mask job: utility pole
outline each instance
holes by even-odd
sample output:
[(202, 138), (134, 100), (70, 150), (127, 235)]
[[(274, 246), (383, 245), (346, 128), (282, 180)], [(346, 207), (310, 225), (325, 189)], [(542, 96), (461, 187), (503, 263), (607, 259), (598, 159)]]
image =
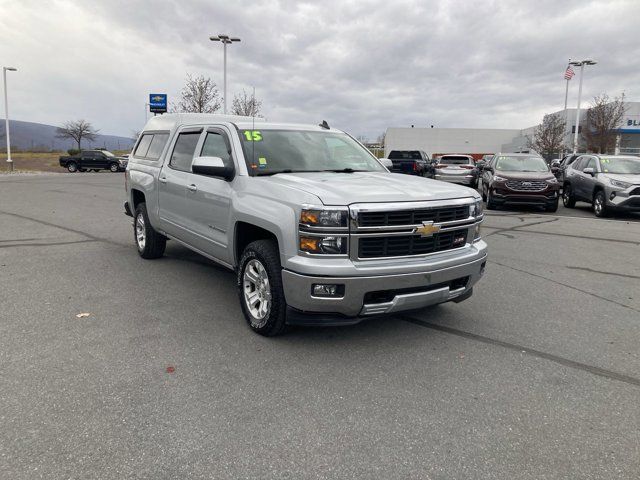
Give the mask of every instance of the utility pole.
[(220, 34), (217, 36), (211, 36), (210, 39), (212, 41), (219, 41), (223, 43), (224, 56), (223, 67), (224, 77), (223, 88), (224, 114), (227, 114), (227, 45), (236, 42), (240, 42), (242, 39), (235, 37), (231, 37), (225, 34)]
[(10, 136), (8, 105), (7, 80), (6, 75), (7, 71), (17, 71), (16, 67), (3, 67), (3, 81), (4, 89), (5, 111), (6, 138), (7, 162), (9, 171), (13, 172), (13, 160), (11, 159)]
[(576, 114), (575, 127), (573, 147), (573, 154), (577, 153), (580, 112), (582, 87), (584, 67), (586, 65), (594, 65), (598, 62), (588, 59), (586, 59), (578, 62), (570, 62), (571, 65), (580, 66), (580, 77), (578, 97), (578, 101)]

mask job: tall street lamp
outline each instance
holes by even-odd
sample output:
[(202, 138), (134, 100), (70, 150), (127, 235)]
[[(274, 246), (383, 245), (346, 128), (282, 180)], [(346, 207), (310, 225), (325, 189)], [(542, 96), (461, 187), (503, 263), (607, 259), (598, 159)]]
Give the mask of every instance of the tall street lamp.
[(5, 111), (6, 133), (7, 162), (9, 165), (9, 172), (13, 171), (13, 162), (11, 158), (10, 141), (10, 133), (9, 122), (8, 105), (7, 82), (6, 75), (7, 71), (17, 71), (17, 69), (13, 67), (3, 67), (3, 81), (4, 89)]
[(223, 43), (224, 51), (224, 90), (223, 94), (224, 106), (224, 113), (227, 114), (227, 45), (236, 42), (240, 42), (242, 39), (235, 37), (231, 37), (225, 34), (220, 34), (217, 36), (211, 36), (210, 39), (212, 41), (219, 41)]
[(579, 123), (580, 113), (581, 99), (582, 85), (584, 66), (587, 65), (594, 65), (598, 62), (590, 59), (586, 59), (581, 61), (571, 61), (569, 65), (580, 66), (580, 77), (577, 108), (576, 115), (575, 127), (573, 147), (573, 154), (577, 153), (578, 139)]

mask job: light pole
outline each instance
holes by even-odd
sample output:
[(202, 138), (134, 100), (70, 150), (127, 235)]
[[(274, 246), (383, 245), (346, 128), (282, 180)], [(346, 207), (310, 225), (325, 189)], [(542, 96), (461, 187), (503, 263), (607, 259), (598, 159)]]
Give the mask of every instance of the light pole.
[(17, 71), (17, 69), (13, 67), (3, 67), (3, 81), (4, 89), (5, 111), (6, 133), (7, 162), (9, 165), (9, 172), (13, 171), (13, 162), (11, 158), (10, 141), (9, 114), (8, 116), (8, 103), (7, 84), (6, 75), (7, 71)]
[(217, 36), (211, 36), (210, 39), (212, 41), (219, 41), (223, 43), (224, 51), (224, 90), (223, 94), (224, 106), (224, 113), (227, 114), (227, 44), (230, 44), (234, 42), (240, 42), (242, 39), (235, 37), (230, 37), (225, 34), (220, 34)]
[(570, 65), (580, 66), (580, 77), (577, 108), (576, 115), (575, 127), (573, 147), (573, 154), (577, 153), (578, 140), (579, 124), (580, 113), (581, 99), (582, 86), (584, 66), (587, 65), (595, 65), (597, 62), (590, 59), (584, 59), (586, 60), (570, 62)]

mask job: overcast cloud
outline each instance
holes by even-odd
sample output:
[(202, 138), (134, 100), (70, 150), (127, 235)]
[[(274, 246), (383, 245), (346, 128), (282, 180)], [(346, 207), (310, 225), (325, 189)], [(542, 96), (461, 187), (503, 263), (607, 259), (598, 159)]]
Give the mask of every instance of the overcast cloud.
[[(9, 76), (11, 118), (57, 125), (69, 119), (87, 118), (103, 133), (125, 135), (142, 127), (148, 93), (167, 93), (175, 101), (187, 73), (210, 75), (222, 91), (222, 45), (208, 41), (211, 34), (226, 33), (241, 37), (242, 42), (229, 47), (229, 94), (255, 87), (268, 120), (315, 123), (325, 119), (332, 125), (374, 139), (389, 126), (411, 126), (524, 128), (539, 122), (544, 114), (562, 109), (564, 98), (564, 70), (568, 59), (595, 58), (599, 63), (586, 71), (583, 95), (585, 106), (593, 96), (604, 91), (613, 96), (624, 91), (629, 100), (640, 100), (640, 45), (638, 41), (640, 1), (432, 1), (246, 1), (94, 1), (0, 0), (0, 63), (20, 69)], [(577, 76), (570, 83), (569, 105), (576, 106), (578, 85)]]

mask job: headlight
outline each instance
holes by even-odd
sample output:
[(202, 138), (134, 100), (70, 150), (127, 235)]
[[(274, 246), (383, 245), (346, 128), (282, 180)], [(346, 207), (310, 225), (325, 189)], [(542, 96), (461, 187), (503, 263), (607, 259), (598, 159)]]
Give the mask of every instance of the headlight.
[(610, 181), (611, 185), (615, 187), (624, 189), (629, 188), (632, 184), (618, 180), (610, 179)]
[(493, 178), (494, 181), (504, 181), (508, 180), (506, 178), (495, 175)]
[(347, 227), (347, 210), (337, 210), (303, 209), (300, 215), (300, 224), (313, 227)]
[(347, 253), (347, 237), (337, 236), (307, 236), (301, 233), (299, 239), (299, 247), (301, 251), (316, 254), (329, 254), (338, 255)]
[(483, 204), (481, 199), (476, 199), (474, 204), (470, 206), (470, 212), (471, 216), (476, 217), (481, 217), (483, 214)]

